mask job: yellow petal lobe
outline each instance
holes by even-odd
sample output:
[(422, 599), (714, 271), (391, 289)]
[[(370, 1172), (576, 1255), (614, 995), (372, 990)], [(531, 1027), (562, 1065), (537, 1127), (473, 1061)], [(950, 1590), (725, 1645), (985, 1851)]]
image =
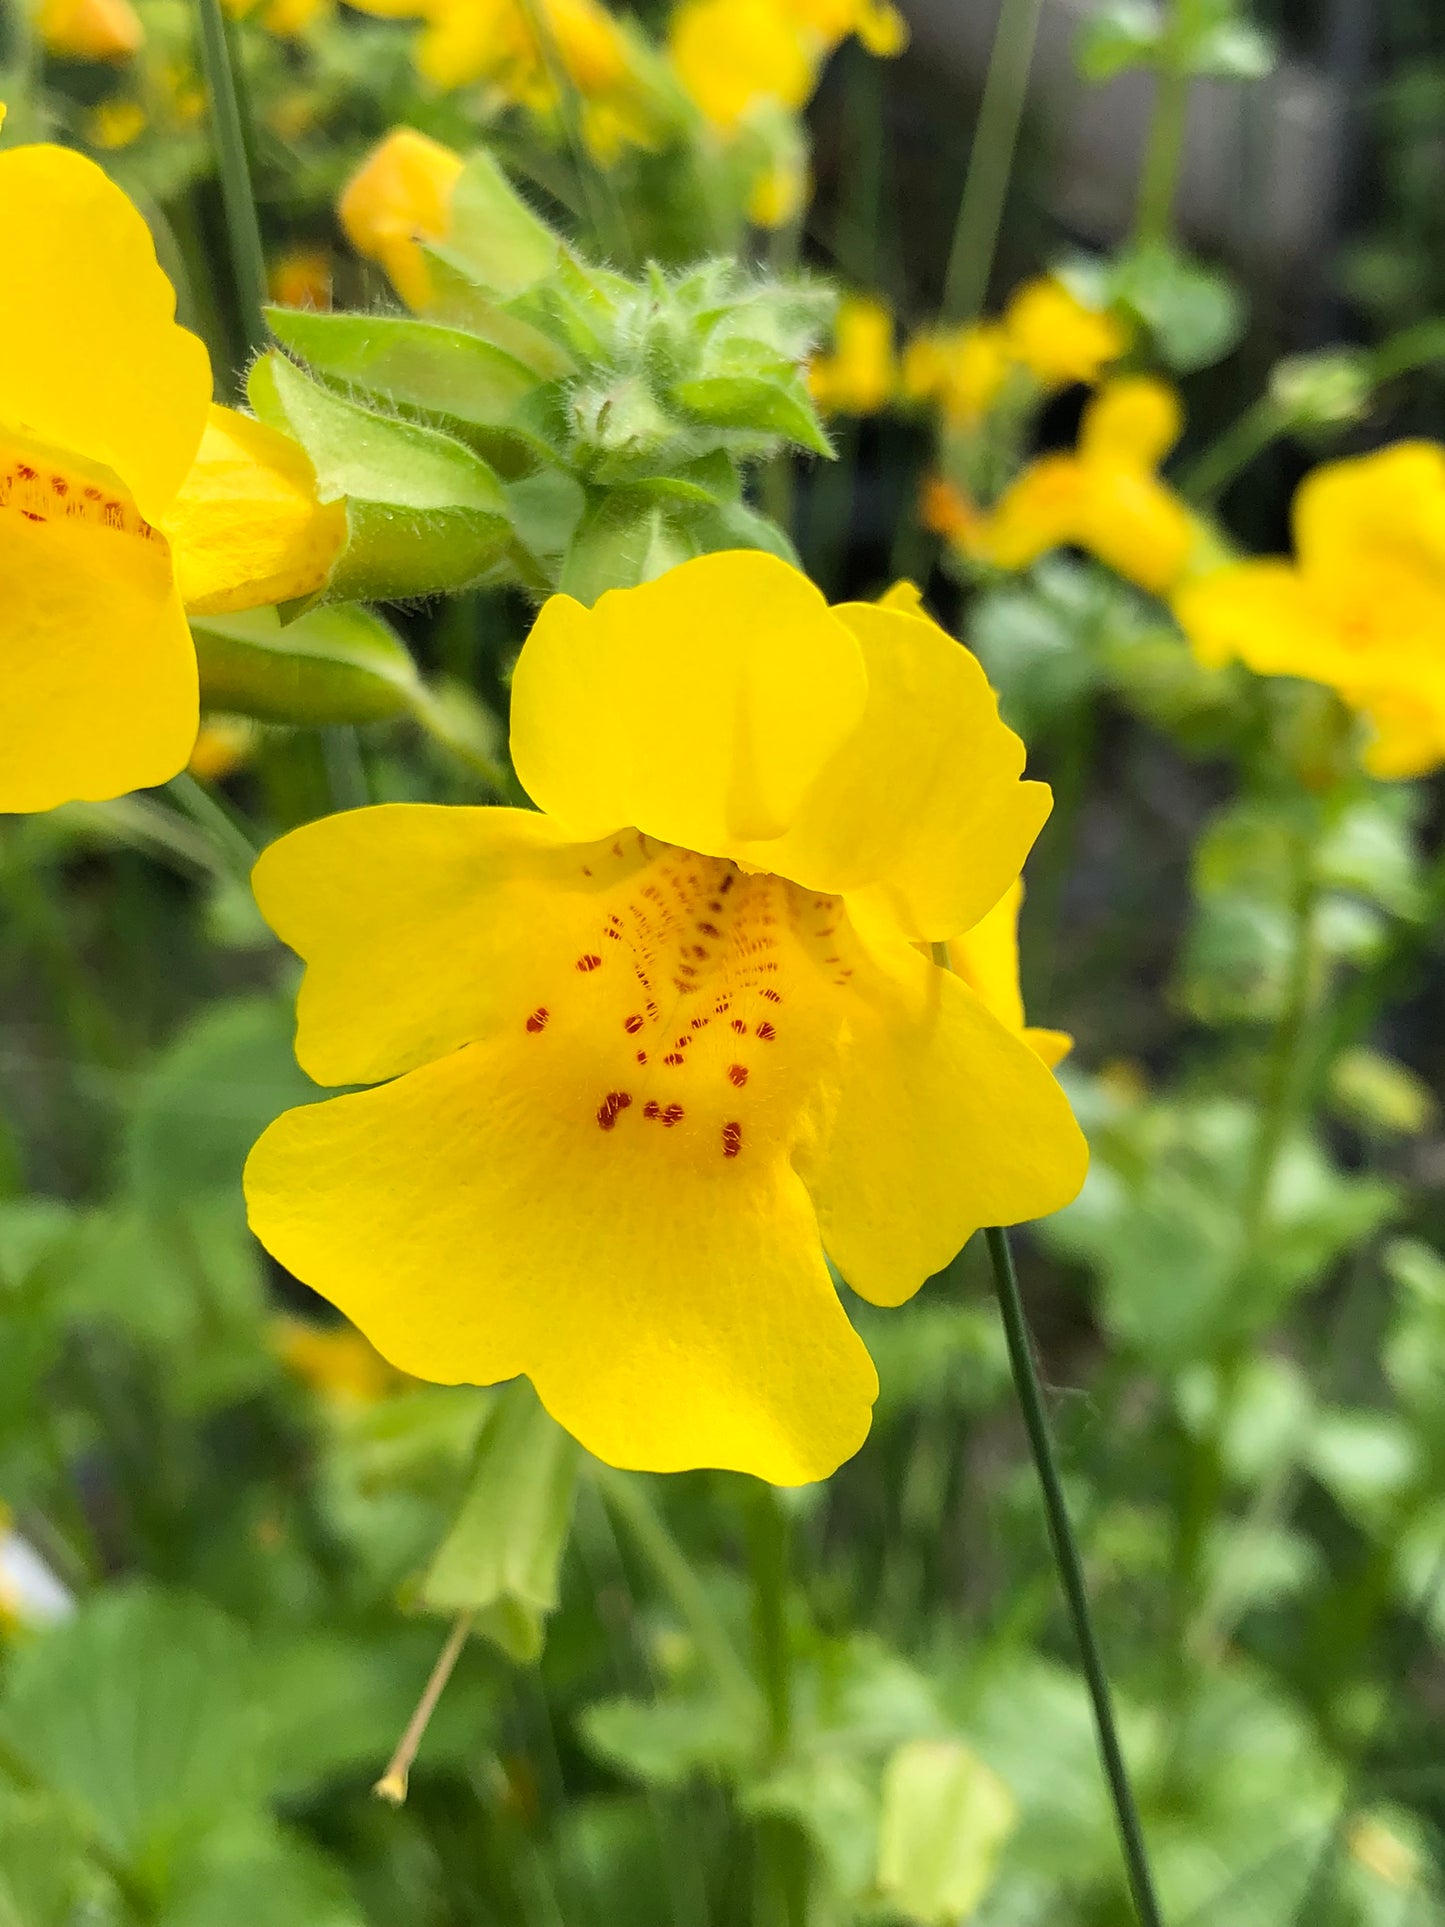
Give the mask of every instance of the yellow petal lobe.
[(0, 253), (13, 296), (0, 305), (0, 426), (62, 450), (75, 450), (115, 472), (148, 522), (159, 522), (194, 459), (210, 402), (210, 369), (204, 345), (174, 322), (174, 291), (159, 266), (146, 224), (121, 190), (92, 162), (69, 150), (38, 144), (0, 152)]
[(187, 610), (195, 615), (218, 614), (282, 602), (321, 590), (345, 541), (347, 526), (344, 502), (320, 503), (314, 470), (304, 451), (286, 435), (234, 410), (212, 406), (197, 458), (163, 524), (172, 544), (178, 587)]
[(777, 558), (741, 550), (700, 556), (639, 587), (605, 593), (591, 611), (564, 595), (546, 602), (518, 659), (513, 679), (511, 741), (517, 775), (533, 800), (581, 839), (629, 826), (707, 854), (725, 854), (782, 835), (826, 762), (859, 722), (866, 701), (866, 676), (858, 643), (804, 576)]
[(451, 197), (464, 166), (462, 156), (411, 127), (396, 127), (370, 151), (348, 182), (337, 205), (341, 226), (358, 252), (382, 265), (402, 299), (414, 310), (424, 310), (432, 299), (431, 274), (419, 243), (444, 239), (451, 227)]

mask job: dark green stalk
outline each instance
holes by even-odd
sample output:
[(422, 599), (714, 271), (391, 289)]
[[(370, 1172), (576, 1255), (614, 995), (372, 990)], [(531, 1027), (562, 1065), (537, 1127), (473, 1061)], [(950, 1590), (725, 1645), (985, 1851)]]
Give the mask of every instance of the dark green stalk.
[(1133, 237), (1136, 246), (1167, 245), (1172, 234), (1175, 199), (1181, 170), (1191, 78), (1181, 56), (1190, 28), (1191, 0), (1170, 0), (1163, 36), (1158, 49), (1155, 99), (1140, 176)]
[(1179, 481), (1180, 491), (1188, 501), (1202, 505), (1212, 503), (1250, 463), (1287, 430), (1288, 423), (1275, 401), (1268, 394), (1256, 400), (1187, 466)]
[(1071, 1523), (1056, 1460), (1009, 1242), (1005, 1229), (994, 1227), (985, 1232), (999, 1306), (1007, 1340), (1014, 1381), (1043, 1496), (1048, 1529), (1060, 1581), (1075, 1634), (1093, 1708), (1097, 1742), (1115, 1814), (1130, 1890), (1140, 1927), (1163, 1927), (1137, 1808), (1117, 1732), (1110, 1685), (1095, 1632), (1081, 1560)]
[(266, 297), (266, 280), (262, 245), (251, 180), (242, 108), (233, 67), (226, 25), (218, 0), (199, 0), (200, 48), (210, 105), (211, 125), (224, 208), (227, 238), (247, 357), (261, 352), (269, 339), (263, 313)]
[(974, 320), (985, 304), (1024, 108), (1042, 0), (1003, 0), (971, 150), (945, 277), (942, 307), (945, 317), (958, 321)]

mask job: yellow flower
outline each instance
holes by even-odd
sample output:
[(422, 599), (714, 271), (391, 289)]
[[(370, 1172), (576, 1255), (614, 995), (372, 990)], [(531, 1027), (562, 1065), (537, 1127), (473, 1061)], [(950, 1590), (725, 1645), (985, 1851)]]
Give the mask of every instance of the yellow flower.
[(1084, 306), (1061, 281), (1051, 275), (1031, 281), (1015, 292), (1005, 311), (1002, 323), (1011, 359), (1026, 368), (1047, 389), (1079, 383), (1096, 385), (1107, 365), (1120, 357), (1128, 348), (1128, 335), (1114, 316)]
[(819, 40), (829, 53), (846, 38), (855, 34), (869, 52), (880, 57), (892, 57), (901, 53), (908, 44), (908, 28), (902, 14), (885, 0), (782, 0), (783, 10)]
[(893, 316), (885, 305), (873, 297), (847, 295), (840, 301), (834, 326), (833, 351), (815, 358), (808, 371), (809, 390), (818, 406), (827, 413), (862, 415), (874, 413), (885, 406), (897, 386), (898, 372), (895, 353)]
[(332, 264), (330, 254), (323, 248), (294, 247), (286, 250), (271, 263), (268, 274), (269, 292), (273, 301), (283, 306), (326, 311), (332, 306)]
[(138, 52), (144, 41), (144, 28), (129, 0), (42, 0), (36, 25), (46, 50), (57, 57), (98, 61), (126, 59)]
[(1128, 337), (1114, 317), (1083, 307), (1059, 280), (1047, 276), (1028, 283), (1015, 293), (1000, 321), (921, 331), (910, 343), (903, 360), (902, 389), (908, 399), (935, 402), (953, 426), (974, 427), (991, 411), (1012, 371), (1022, 369), (1045, 391), (1076, 383), (1097, 383), (1105, 366), (1125, 352)]
[(321, 1327), (287, 1315), (274, 1320), (270, 1335), (273, 1352), (296, 1378), (337, 1410), (358, 1409), (375, 1404), (404, 1384), (404, 1377), (372, 1347), (364, 1336), (352, 1326)]
[(259, 738), (259, 726), (250, 718), (232, 715), (211, 715), (202, 722), (187, 765), (190, 774), (208, 782), (219, 782), (248, 762)]
[(527, 1373), (551, 1414), (602, 1459), (636, 1468), (735, 1467), (785, 1485), (823, 1478), (866, 1436), (877, 1377), (834, 1292), (821, 1248), (865, 1299), (900, 1304), (980, 1226), (1056, 1210), (1078, 1191), (1087, 1152), (1057, 1083), (967, 986), (914, 947), (971, 927), (1008, 890), (1050, 806), (1044, 786), (1018, 781), (1023, 758), (974, 659), (927, 619), (891, 607), (829, 606), (806, 579), (773, 556), (729, 551), (700, 558), (588, 608), (556, 595), (543, 608), (515, 668), (511, 732), (513, 762), (539, 812), (397, 804), (336, 816), (293, 832), (262, 855), (254, 879), (263, 914), (308, 966), (299, 1004), (298, 1057), (318, 1082), (377, 1087), (286, 1113), (253, 1150), (245, 1175), (252, 1226), (281, 1262), (336, 1302), (395, 1365), (431, 1381), (489, 1383)]
[(903, 395), (911, 401), (934, 401), (952, 425), (972, 428), (992, 409), (1013, 365), (1007, 334), (999, 323), (981, 323), (954, 329), (925, 330), (911, 340), (903, 355), (900, 384)]
[(203, 344), (173, 321), (174, 292), (158, 265), (146, 225), (121, 191), (91, 162), (69, 150), (38, 144), (0, 153), (0, 259), (25, 298), (0, 307), (0, 552), (7, 686), (0, 726), (0, 811), (40, 810), (70, 799), (101, 799), (166, 780), (185, 766), (197, 729), (197, 670), (182, 598), (214, 611), (278, 600), (322, 586), (345, 533), (344, 504), (319, 505), (309, 462), (287, 439), (209, 401), (210, 372)]
[(757, 227), (772, 231), (786, 227), (797, 218), (807, 200), (811, 183), (806, 159), (800, 153), (771, 161), (751, 184), (746, 205), (747, 218)]
[(221, 0), (225, 10), (234, 18), (254, 17), (265, 30), (281, 38), (297, 38), (320, 15), (334, 12), (335, 0)]
[(668, 46), (671, 62), (684, 88), (708, 122), (728, 135), (759, 107), (769, 103), (795, 113), (807, 103), (817, 83), (820, 62), (817, 50), (779, 0), (684, 0), (671, 17)]
[(451, 197), (465, 164), (459, 154), (408, 126), (394, 128), (370, 151), (346, 185), (337, 207), (342, 228), (359, 253), (380, 263), (405, 303), (415, 310), (425, 309), (432, 298), (431, 274), (419, 243), (444, 239), (451, 226)]
[(1022, 569), (1051, 549), (1072, 544), (1088, 549), (1113, 570), (1155, 594), (1164, 594), (1179, 581), (1199, 536), (1187, 509), (1154, 470), (1178, 436), (1182, 419), (1174, 390), (1148, 377), (1125, 377), (1110, 381), (1084, 411), (1076, 453), (1045, 455), (1028, 466), (962, 543), (969, 553), (1005, 569)]
[(1025, 890), (1019, 878), (982, 919), (948, 946), (953, 971), (969, 985), (992, 1014), (1013, 1033), (1021, 1037), (1046, 1065), (1053, 1067), (1071, 1051), (1073, 1040), (1067, 1033), (1027, 1026), (1019, 980), (1018, 919)]
[(118, 97), (100, 103), (86, 118), (85, 131), (87, 141), (93, 146), (109, 151), (117, 151), (132, 144), (144, 132), (148, 122), (146, 111), (138, 100)]
[(1260, 674), (1298, 677), (1330, 686), (1368, 721), (1372, 734), (1364, 754), (1365, 766), (1378, 777), (1399, 778), (1421, 774), (1445, 760), (1445, 450), (1434, 444), (1405, 441), (1373, 454), (1323, 466), (1307, 477), (1294, 498), (1295, 563), (1269, 558), (1228, 565), (1184, 586), (1175, 596), (1175, 610), (1200, 659), (1211, 666), (1236, 657)]

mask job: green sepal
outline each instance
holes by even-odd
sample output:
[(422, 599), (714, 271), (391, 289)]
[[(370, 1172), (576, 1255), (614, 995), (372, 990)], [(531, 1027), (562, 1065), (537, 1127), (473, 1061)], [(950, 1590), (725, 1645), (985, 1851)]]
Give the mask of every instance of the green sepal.
[(248, 395), (258, 417), (298, 439), (313, 463), (322, 500), (346, 499), (349, 537), (324, 592), (324, 600), (394, 600), (465, 588), (479, 581), (502, 557), (513, 538), (502, 487), (490, 467), (458, 441), (419, 424), (387, 418), (333, 393), (276, 351), (254, 363), (248, 381)]
[(521, 293), (547, 278), (557, 267), (561, 244), (557, 235), (530, 209), (486, 150), (479, 150), (470, 155), (451, 195), (451, 223), (446, 244), (447, 257), (484, 287), (504, 297)]
[(776, 523), (739, 502), (720, 501), (692, 485), (657, 477), (633, 487), (595, 492), (579, 523), (562, 568), (559, 589), (590, 606), (605, 590), (642, 583), (695, 556), (727, 549), (761, 549), (797, 566), (797, 555), (784, 531)]
[(399, 637), (379, 616), (356, 605), (314, 609), (285, 627), (271, 608), (230, 615), (192, 618), (191, 626), (199, 663), (202, 706), (267, 721), (312, 726), (370, 723), (411, 711), (421, 690), (416, 668)]
[(791, 366), (781, 366), (772, 373), (723, 373), (699, 377), (674, 384), (670, 396), (677, 404), (709, 424), (753, 431), (768, 430), (821, 456), (832, 458), (833, 450), (799, 375)]
[(570, 1527), (581, 1449), (551, 1418), (526, 1380), (518, 1379), (499, 1392), (484, 1424), (466, 1497), (421, 1586), (420, 1604), (439, 1614), (476, 1613), (475, 1628), (519, 1663), (533, 1663), (543, 1650), (546, 1618), (557, 1608), (559, 1570)]
[(551, 447), (521, 419), (519, 412), (540, 384), (535, 371), (496, 345), (465, 331), (413, 317), (333, 313), (271, 308), (266, 317), (277, 339), (316, 373), (398, 407), (423, 413), (437, 426), (469, 443), (479, 439), (486, 454), (502, 437), (524, 442), (529, 457), (551, 457)]

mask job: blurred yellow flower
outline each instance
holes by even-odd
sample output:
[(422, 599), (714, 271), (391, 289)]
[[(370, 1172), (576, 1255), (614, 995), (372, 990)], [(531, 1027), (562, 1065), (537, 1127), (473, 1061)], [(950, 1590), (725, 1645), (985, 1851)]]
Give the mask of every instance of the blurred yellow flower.
[(1084, 410), (1076, 453), (1046, 455), (1031, 463), (965, 537), (962, 545), (975, 557), (1009, 570), (1023, 569), (1049, 550), (1070, 544), (1085, 548), (1115, 571), (1153, 594), (1164, 594), (1178, 582), (1198, 541), (1197, 527), (1181, 501), (1156, 474), (1157, 465), (1177, 439), (1183, 422), (1177, 397), (1170, 387), (1149, 377), (1123, 377), (1110, 381)]
[(1078, 383), (1096, 385), (1107, 366), (1126, 352), (1130, 341), (1122, 324), (1111, 314), (1088, 308), (1055, 276), (1035, 279), (1014, 292), (1002, 320), (1011, 359), (1024, 367), (1046, 388), (1052, 389)]
[(282, 306), (327, 311), (332, 306), (332, 260), (326, 249), (317, 247), (294, 247), (284, 251), (273, 260), (268, 269), (268, 290), (273, 301)]
[(797, 218), (805, 204), (810, 190), (809, 171), (804, 157), (800, 154), (774, 160), (756, 177), (749, 191), (746, 209), (749, 220), (757, 227), (772, 231), (785, 227)]
[(1095, 384), (1108, 364), (1124, 352), (1128, 344), (1124, 329), (1113, 317), (1084, 307), (1057, 278), (1045, 277), (1026, 284), (1015, 293), (1000, 320), (920, 331), (909, 343), (902, 362), (902, 392), (908, 400), (935, 402), (951, 426), (974, 428), (992, 409), (1012, 372), (1022, 369), (1045, 391), (1078, 382)]
[(146, 111), (136, 99), (118, 97), (101, 103), (90, 112), (85, 121), (85, 136), (90, 145), (109, 151), (117, 151), (131, 145), (145, 130), (148, 123)]
[(259, 725), (250, 718), (232, 715), (209, 715), (202, 722), (187, 765), (188, 773), (207, 782), (220, 782), (248, 762), (259, 738)]
[(928, 329), (914, 336), (905, 349), (901, 367), (900, 390), (906, 400), (935, 402), (949, 423), (961, 427), (975, 426), (993, 407), (1013, 365), (1005, 329), (998, 323), (981, 323), (954, 329)]
[(385, 1360), (359, 1331), (349, 1325), (322, 1327), (288, 1315), (273, 1320), (270, 1333), (272, 1350), (291, 1374), (337, 1410), (360, 1409), (377, 1403), (406, 1383), (406, 1376)]
[(369, 152), (348, 182), (338, 202), (338, 215), (344, 232), (360, 254), (379, 263), (408, 307), (423, 311), (432, 299), (431, 274), (420, 243), (443, 240), (451, 228), (451, 197), (465, 165), (460, 154), (408, 126), (394, 128)]
[(336, 0), (221, 0), (225, 10), (234, 18), (254, 18), (267, 31), (281, 38), (291, 39), (300, 36), (311, 23), (321, 15), (334, 13)]
[(992, 909), (969, 930), (949, 943), (951, 967), (975, 992), (992, 1014), (1011, 1031), (1020, 1036), (1048, 1067), (1056, 1066), (1072, 1049), (1073, 1040), (1067, 1033), (1027, 1026), (1019, 979), (1018, 919), (1025, 889), (1021, 878), (1015, 881)]
[(1445, 450), (1432, 443), (1403, 442), (1372, 454), (1323, 466), (1307, 477), (1295, 496), (1293, 515), (1296, 560), (1262, 559), (1227, 565), (1181, 587), (1174, 599), (1176, 615), (1202, 661), (1212, 666), (1236, 657), (1260, 674), (1298, 677), (1334, 688), (1371, 726), (1364, 766), (1380, 778), (1404, 778), (1424, 773), (1445, 760)]
[(45, 50), (58, 57), (97, 61), (118, 60), (132, 57), (144, 43), (144, 28), (129, 0), (42, 0), (35, 23)]
[(252, 1226), (282, 1263), (335, 1301), (393, 1363), (427, 1380), (490, 1383), (526, 1372), (551, 1414), (605, 1461), (644, 1469), (729, 1466), (787, 1485), (825, 1477), (866, 1435), (877, 1378), (829, 1280), (824, 1247), (855, 1290), (877, 1305), (902, 1303), (979, 1227), (1056, 1210), (1079, 1189), (1087, 1152), (1057, 1082), (968, 986), (916, 948), (974, 925), (1010, 887), (1049, 808), (973, 657), (921, 614), (863, 604), (831, 609), (807, 579), (771, 555), (710, 554), (587, 607), (556, 595), (543, 608), (515, 668), (510, 745), (520, 778), (539, 810), (388, 805), (313, 822), (267, 850), (254, 875), (263, 914), (308, 964), (299, 1004), (298, 1057), (317, 1082), (376, 1087), (286, 1113), (260, 1138), (245, 1173)]
[(668, 40), (670, 58), (682, 85), (708, 122), (727, 135), (763, 107), (779, 107), (794, 113), (806, 105), (815, 90), (823, 64), (844, 38), (854, 34), (876, 55), (896, 55), (907, 43), (907, 28), (900, 13), (882, 0), (683, 0), (672, 15)]
[(886, 305), (873, 297), (846, 295), (840, 300), (834, 325), (832, 350), (815, 358), (808, 370), (808, 386), (815, 402), (825, 413), (861, 415), (873, 414), (885, 406), (895, 391), (898, 379), (893, 317)]
[(182, 602), (188, 595), (208, 609), (249, 607), (321, 587), (345, 527), (343, 506), (318, 504), (309, 462), (287, 438), (209, 402), (210, 371), (204, 345), (174, 322), (174, 292), (158, 265), (147, 227), (127, 198), (94, 164), (71, 150), (36, 144), (0, 153), (0, 257), (27, 298), (0, 307), (0, 552), (8, 695), (0, 720), (0, 811), (40, 810), (74, 798), (101, 799), (166, 780), (184, 767), (197, 730), (197, 669)]

